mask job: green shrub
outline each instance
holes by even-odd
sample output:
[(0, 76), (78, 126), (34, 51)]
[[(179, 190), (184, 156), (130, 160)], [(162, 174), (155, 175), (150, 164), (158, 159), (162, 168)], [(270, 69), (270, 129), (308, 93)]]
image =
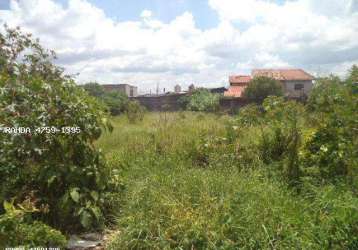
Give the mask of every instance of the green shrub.
[(238, 125), (246, 127), (255, 126), (259, 125), (262, 120), (263, 116), (263, 111), (261, 107), (255, 104), (250, 104), (240, 109), (236, 119), (236, 122)]
[(308, 106), (312, 113), (312, 116), (316, 117), (316, 129), (312, 133), (307, 142), (305, 148), (305, 169), (308, 175), (311, 174), (319, 181), (333, 181), (336, 179), (344, 178), (357, 188), (358, 162), (357, 163), (358, 155), (358, 132), (357, 127), (358, 115), (357, 111), (358, 105), (358, 99), (356, 95), (350, 91), (349, 86), (337, 82), (333, 79), (325, 79), (316, 86), (309, 100)]
[(192, 144), (193, 145), (190, 152), (188, 156), (192, 159), (193, 166), (206, 167), (213, 167), (217, 168), (224, 167), (224, 165), (228, 166), (232, 166), (235, 164), (236, 160), (235, 156), (234, 145), (230, 143), (226, 137), (204, 135), (198, 140), (194, 140)]
[(218, 110), (219, 108), (219, 102), (220, 96), (217, 94), (212, 94), (209, 90), (205, 89), (197, 89), (192, 93), (188, 96), (183, 97), (180, 102), (184, 106), (186, 110), (193, 111), (210, 112), (214, 112)]
[(357, 94), (358, 94), (358, 85), (357, 87), (358, 79), (358, 67), (357, 65), (353, 65), (349, 71), (348, 73), (348, 77), (346, 81), (348, 86), (351, 86), (354, 93)]
[(104, 103), (106, 104), (108, 108), (111, 115), (114, 116), (122, 114), (126, 112), (129, 101), (129, 100), (126, 94), (122, 92), (118, 91), (108, 91), (110, 92), (106, 92), (102, 98)]
[(95, 82), (91, 82), (87, 83), (82, 86), (87, 93), (88, 91), (88, 94), (97, 98), (103, 98), (104, 94), (105, 96), (105, 91), (103, 87), (99, 84)]
[(341, 80), (337, 77), (332, 75), (329, 77), (318, 79), (311, 92), (307, 103), (307, 107), (310, 112), (315, 112), (315, 114), (322, 113), (327, 114), (332, 112), (339, 107), (345, 104), (350, 98), (349, 90), (343, 85)]
[(299, 151), (301, 147), (303, 122), (305, 115), (305, 108), (300, 104), (293, 101), (286, 101), (281, 97), (270, 96), (264, 100), (263, 105), (265, 112), (265, 127), (261, 127), (261, 137), (259, 147), (262, 160), (267, 164), (275, 162), (280, 162), (279, 166), (285, 167), (278, 170), (285, 176), (290, 184), (295, 185), (300, 183), (300, 166)]
[(258, 102), (262, 102), (266, 97), (271, 96), (282, 96), (283, 94), (283, 89), (280, 83), (277, 81), (275, 79), (263, 76), (258, 76), (260, 77), (255, 77), (250, 83), (243, 93), (243, 96), (247, 98)]
[(103, 87), (99, 84), (97, 83), (88, 83), (84, 85), (83, 86), (83, 87), (88, 93), (90, 95), (97, 98), (97, 99), (105, 104), (108, 109), (108, 110), (112, 116), (114, 116), (119, 115), (124, 113), (127, 107), (129, 100), (126, 94), (122, 92), (114, 90), (110, 91), (105, 91)]
[(39, 211), (29, 200), (20, 204), (17, 207), (12, 203), (4, 201), (5, 214), (0, 215), (0, 248), (4, 249), (7, 247), (17, 247), (22, 246), (27, 248), (34, 247), (53, 247), (64, 248), (67, 242), (65, 237), (60, 232), (41, 222), (37, 221), (32, 221), (29, 215)]
[(142, 107), (138, 101), (130, 101), (127, 105), (126, 110), (126, 114), (128, 119), (130, 123), (136, 123), (143, 120), (145, 112), (145, 108), (143, 106)]
[[(0, 72), (0, 127), (27, 127), (31, 129), (31, 133), (24, 134), (18, 133), (0, 133), (0, 202), (15, 197), (19, 199), (27, 195), (30, 191), (34, 191), (40, 203), (49, 205), (51, 211), (41, 217), (44, 221), (57, 228), (75, 230), (81, 228), (87, 228), (100, 225), (103, 220), (102, 208), (106, 207), (103, 195), (110, 190), (108, 179), (109, 174), (102, 154), (94, 147), (93, 143), (101, 134), (101, 128), (110, 128), (100, 104), (90, 97), (68, 77), (64, 76), (61, 69), (50, 62), (54, 58), (35, 41), (24, 35), (18, 30), (7, 29), (5, 34), (1, 34), (0, 52), (2, 65)], [(61, 131), (50, 131), (51, 126)], [(76, 128), (68, 131), (68, 127)]]

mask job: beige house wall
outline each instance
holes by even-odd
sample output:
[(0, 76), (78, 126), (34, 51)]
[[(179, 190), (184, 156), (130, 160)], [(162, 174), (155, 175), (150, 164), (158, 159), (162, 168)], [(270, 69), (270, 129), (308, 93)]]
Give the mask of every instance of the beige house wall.
[[(304, 95), (309, 95), (309, 94), (311, 91), (313, 86), (313, 82), (311, 81), (286, 81), (282, 84), (284, 85), (285, 93), (287, 95), (291, 97), (300, 97)], [(296, 90), (295, 87), (296, 84), (302, 84), (303, 86), (304, 87), (300, 90)]]
[(138, 95), (138, 88), (134, 86), (130, 86), (130, 88), (128, 96), (133, 97), (139, 96)]
[(120, 91), (124, 92), (128, 97), (136, 97), (138, 94), (138, 89), (137, 87), (125, 84), (126, 85), (120, 85)]

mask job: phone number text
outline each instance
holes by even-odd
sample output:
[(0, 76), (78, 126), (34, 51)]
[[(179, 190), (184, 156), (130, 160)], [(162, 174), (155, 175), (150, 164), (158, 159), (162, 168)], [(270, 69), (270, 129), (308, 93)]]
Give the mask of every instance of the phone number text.
[(79, 127), (72, 127), (68, 126), (59, 128), (51, 126), (52, 127), (38, 127), (34, 128), (26, 127), (0, 127), (0, 133), (13, 134), (77, 134), (81, 133), (81, 128)]

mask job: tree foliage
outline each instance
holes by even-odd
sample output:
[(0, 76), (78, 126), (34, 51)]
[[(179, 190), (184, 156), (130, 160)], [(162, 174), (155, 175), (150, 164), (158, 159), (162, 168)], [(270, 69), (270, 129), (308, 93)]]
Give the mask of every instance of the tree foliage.
[(266, 97), (271, 96), (282, 96), (283, 94), (283, 90), (281, 84), (277, 81), (275, 79), (263, 76), (258, 76), (260, 77), (255, 77), (246, 88), (244, 91), (243, 95), (247, 98), (255, 101), (262, 102)]
[(84, 84), (83, 87), (88, 93), (88, 94), (97, 98), (101, 98), (105, 95), (105, 91), (104, 89), (101, 85), (96, 82), (91, 82)]
[(107, 108), (111, 115), (115, 116), (118, 115), (125, 113), (129, 100), (126, 94), (122, 92), (114, 90), (110, 91), (105, 91), (103, 87), (99, 84), (94, 82), (94, 83), (89, 82), (91, 83), (84, 84), (83, 87), (88, 93), (90, 95), (97, 98), (97, 99), (105, 104)]
[(139, 102), (137, 101), (129, 101), (126, 107), (126, 114), (128, 119), (130, 123), (135, 123), (143, 120), (145, 112), (145, 107), (141, 106)]
[(210, 90), (204, 89), (198, 89), (194, 91), (190, 95), (186, 96), (181, 99), (181, 103), (185, 109), (192, 111), (210, 112), (217, 111), (219, 107), (219, 101), (220, 97), (218, 94), (214, 94), (209, 91)]
[(128, 107), (129, 103), (129, 99), (125, 93), (118, 91), (111, 91), (104, 94), (103, 99), (104, 103), (106, 104), (111, 115), (116, 116), (114, 115), (119, 115), (125, 113)]
[(346, 177), (352, 183), (357, 182), (358, 170), (358, 140), (357, 142), (358, 134), (358, 97), (356, 93), (352, 92), (349, 83), (349, 79), (345, 82), (338, 81), (336, 77), (330, 77), (319, 80), (311, 93), (308, 102), (307, 107), (312, 113), (312, 119), (317, 128), (311, 135), (306, 146), (306, 161), (307, 171), (315, 172), (324, 180)]
[(31, 200), (32, 197), (28, 197), (25, 201), (16, 206), (11, 202), (7, 202), (5, 201), (3, 205), (5, 210), (4, 214), (0, 215), (0, 245), (1, 249), (5, 249), (10, 246), (24, 246), (26, 249), (33, 248), (40, 246), (45, 247), (54, 247), (65, 248), (66, 244), (66, 237), (60, 232), (39, 221), (32, 221), (31, 214), (36, 213), (40, 211)]
[(349, 73), (347, 80), (347, 84), (351, 89), (354, 94), (358, 94), (358, 67), (357, 65), (353, 65), (349, 71), (348, 73)]
[(358, 83), (358, 67), (357, 65), (353, 65), (349, 71), (349, 73), (348, 71), (349, 75), (347, 81), (349, 83)]
[[(102, 154), (94, 147), (93, 143), (101, 134), (101, 128), (110, 128), (100, 104), (87, 95), (85, 91), (77, 86), (71, 77), (64, 75), (63, 70), (54, 64), (55, 53), (44, 49), (37, 40), (32, 39), (30, 35), (24, 34), (18, 29), (11, 29), (6, 27), (5, 32), (0, 34), (0, 127), (25, 127), (31, 129), (31, 133), (0, 133), (0, 203), (14, 197), (16, 201), (20, 201), (30, 192), (34, 192), (40, 204), (49, 205), (49, 213), (40, 216), (43, 220), (59, 228), (77, 228), (95, 226), (103, 220), (102, 212), (105, 206), (104, 196), (110, 187), (109, 177)], [(55, 132), (49, 129), (40, 128), (57, 128), (61, 132)], [(69, 127), (78, 128), (72, 131)]]

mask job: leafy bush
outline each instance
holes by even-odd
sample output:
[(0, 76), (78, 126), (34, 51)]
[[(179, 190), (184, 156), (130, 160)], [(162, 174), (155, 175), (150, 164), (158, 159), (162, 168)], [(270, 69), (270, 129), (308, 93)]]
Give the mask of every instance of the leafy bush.
[(88, 93), (90, 95), (99, 98), (103, 98), (104, 94), (105, 96), (105, 91), (103, 87), (99, 84), (95, 82), (89, 82), (91, 83), (87, 83), (82, 86)]
[(299, 184), (300, 180), (299, 152), (301, 145), (302, 137), (301, 133), (302, 127), (302, 121), (305, 116), (305, 111), (302, 105), (294, 101), (286, 101), (281, 97), (270, 96), (264, 100), (263, 105), (265, 112), (265, 128), (261, 126), (261, 137), (259, 147), (262, 160), (267, 164), (274, 162), (281, 162), (285, 169), (279, 169), (283, 175), (287, 178), (288, 182), (293, 185)]
[(353, 185), (357, 179), (358, 165), (357, 161), (358, 155), (358, 134), (357, 127), (358, 115), (357, 111), (358, 105), (358, 96), (351, 92), (349, 86), (335, 81), (335, 78), (327, 78), (318, 83), (309, 99), (308, 106), (316, 120), (316, 129), (311, 135), (305, 147), (306, 171), (310, 173), (317, 173), (318, 170), (320, 180), (332, 180), (343, 177), (350, 181)]
[(142, 107), (138, 101), (129, 101), (126, 108), (126, 114), (128, 119), (130, 123), (135, 123), (143, 120), (145, 112), (145, 108), (143, 106)]
[(129, 100), (126, 94), (122, 92), (118, 91), (109, 91), (103, 96), (103, 100), (106, 105), (108, 106), (110, 114), (114, 116), (119, 115), (125, 113), (128, 107)]
[(33, 247), (64, 248), (66, 245), (66, 238), (58, 231), (38, 221), (32, 221), (30, 216), (31, 214), (39, 211), (30, 200), (27, 200), (16, 207), (12, 202), (4, 202), (5, 214), (0, 215), (0, 248), (4, 249), (7, 247), (17, 247), (22, 246), (28, 248)]
[(353, 83), (358, 83), (358, 67), (357, 65), (353, 65), (349, 71), (349, 75), (347, 79), (347, 84), (350, 85), (355, 84)]
[(260, 77), (255, 77), (245, 89), (243, 93), (243, 96), (247, 98), (258, 102), (262, 102), (266, 97), (271, 96), (281, 96), (283, 95), (283, 91), (282, 87), (280, 83), (274, 79), (263, 76), (258, 76)]
[[(5, 34), (0, 34), (0, 54), (1, 58), (0, 81), (0, 127), (27, 127), (31, 129), (31, 133), (0, 133), (0, 202), (15, 197), (19, 199), (27, 195), (30, 191), (34, 191), (40, 203), (49, 205), (50, 212), (42, 216), (43, 220), (58, 228), (74, 229), (99, 225), (103, 219), (102, 209), (106, 206), (103, 196), (109, 189), (108, 174), (102, 154), (94, 147), (93, 143), (101, 134), (101, 128), (110, 127), (99, 104), (74, 83), (72, 79), (63, 75), (62, 70), (52, 63), (53, 56), (27, 35), (23, 35), (19, 30), (7, 29)], [(62, 130), (55, 132), (51, 127)]]
[(318, 79), (310, 94), (307, 104), (307, 107), (310, 112), (315, 112), (315, 115), (322, 113), (327, 114), (333, 112), (336, 108), (341, 106), (345, 104), (350, 98), (349, 90), (344, 86), (339, 78), (335, 76), (331, 75), (331, 76), (324, 78)]
[(198, 89), (194, 91), (188, 96), (182, 97), (181, 102), (182, 104), (186, 110), (194, 111), (209, 112), (213, 112), (218, 110), (219, 108), (219, 102), (220, 96), (217, 94), (212, 94), (209, 90), (205, 89)]
[(192, 161), (193, 166), (204, 167), (214, 167), (218, 168), (223, 167), (224, 163), (230, 166), (234, 165), (236, 162), (234, 151), (234, 145), (230, 143), (226, 137), (212, 136), (206, 135), (202, 136), (200, 140), (195, 140), (192, 145), (191, 150), (188, 155)]
[(115, 116), (118, 115), (123, 114), (126, 110), (129, 100), (126, 94), (122, 92), (114, 90), (110, 91), (105, 91), (103, 87), (97, 83), (88, 83), (83, 86), (83, 87), (88, 93), (90, 95), (95, 97), (106, 105), (111, 115)]
[(239, 110), (239, 113), (236, 119), (236, 123), (241, 126), (247, 127), (259, 125), (263, 117), (263, 111), (261, 107), (255, 104), (250, 104), (244, 107)]

